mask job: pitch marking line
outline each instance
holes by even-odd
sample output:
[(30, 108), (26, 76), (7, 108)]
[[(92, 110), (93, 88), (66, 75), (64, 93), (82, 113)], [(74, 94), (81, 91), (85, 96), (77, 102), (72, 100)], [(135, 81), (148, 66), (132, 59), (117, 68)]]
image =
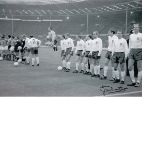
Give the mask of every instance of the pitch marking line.
[(135, 94), (142, 93), (142, 91), (135, 91), (133, 92), (121, 93), (114, 94), (112, 95), (113, 94), (107, 95), (104, 96), (107, 97), (120, 96), (126, 95)]

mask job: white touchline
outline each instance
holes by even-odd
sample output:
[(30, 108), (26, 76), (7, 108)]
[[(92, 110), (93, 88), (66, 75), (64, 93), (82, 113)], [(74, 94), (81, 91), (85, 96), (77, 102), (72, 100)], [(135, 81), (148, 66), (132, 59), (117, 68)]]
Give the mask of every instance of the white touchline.
[(122, 93), (111, 94), (109, 95), (105, 95), (105, 97), (111, 97), (115, 96), (128, 95), (133, 94), (142, 93), (142, 91), (136, 91), (132, 92)]

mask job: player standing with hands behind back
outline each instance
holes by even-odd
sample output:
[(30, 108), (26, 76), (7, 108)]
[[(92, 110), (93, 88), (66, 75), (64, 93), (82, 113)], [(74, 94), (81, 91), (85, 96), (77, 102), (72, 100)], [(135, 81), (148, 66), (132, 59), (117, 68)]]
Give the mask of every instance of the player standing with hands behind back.
[[(132, 83), (130, 84), (128, 84), (128, 86), (132, 86), (139, 87), (141, 82), (142, 74), (142, 33), (139, 32), (139, 24), (134, 24), (133, 34), (130, 35), (129, 42), (129, 47), (130, 51), (129, 56), (128, 68), (129, 70), (130, 76)], [(135, 81), (134, 72), (134, 62), (137, 61), (138, 75), (137, 82)]]
[(85, 49), (85, 43), (82, 39), (82, 36), (80, 35), (78, 36), (77, 37), (77, 44), (75, 52), (76, 56), (76, 65), (75, 63), (76, 68), (74, 72), (73, 70), (73, 73), (79, 73), (79, 67), (81, 64), (81, 69), (80, 73), (84, 73), (84, 65), (83, 60)]
[(105, 56), (105, 60), (104, 71), (104, 75), (100, 77), (102, 78), (100, 79), (105, 79), (106, 81), (107, 77), (107, 73), (109, 68), (109, 62), (111, 62), (112, 70), (112, 79), (110, 80), (114, 81), (115, 79), (114, 69), (113, 64), (112, 58), (115, 46), (115, 40), (116, 42), (118, 38), (115, 34), (115, 31), (113, 30), (111, 30), (107, 33), (109, 34), (108, 39), (108, 50)]
[(128, 55), (128, 50), (129, 52), (127, 42), (122, 36), (122, 31), (118, 30), (117, 32), (117, 36), (118, 38), (115, 42), (115, 47), (112, 59), (113, 59), (114, 67), (115, 80), (114, 83), (116, 83), (120, 82), (119, 72), (118, 65), (120, 65), (121, 73), (121, 84), (124, 84), (125, 76), (125, 59)]
[(99, 39), (99, 35), (98, 31), (94, 31), (93, 33), (92, 48), (91, 54), (92, 56), (93, 66), (94, 70), (94, 74), (90, 75), (93, 77), (100, 77), (100, 61), (102, 49), (103, 48), (102, 45), (102, 41), (100, 37)]

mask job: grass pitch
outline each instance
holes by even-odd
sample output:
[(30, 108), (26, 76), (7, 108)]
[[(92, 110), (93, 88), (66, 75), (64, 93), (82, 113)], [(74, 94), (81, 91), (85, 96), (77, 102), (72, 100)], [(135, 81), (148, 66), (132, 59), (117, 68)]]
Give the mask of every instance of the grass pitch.
[[(111, 96), (142, 96), (142, 89), (140, 86), (139, 88), (129, 87), (126, 86), (130, 81), (129, 77), (126, 77), (125, 84), (126, 85), (115, 84), (108, 80), (100, 80), (97, 78), (93, 78), (87, 75), (79, 74), (73, 74), (72, 72), (75, 68), (75, 57), (76, 56), (72, 57), (72, 61), (71, 72), (67, 73), (63, 71), (57, 71), (57, 67), (61, 65), (60, 52), (54, 52), (49, 48), (40, 48), (39, 51), (40, 61), (40, 65), (38, 68), (37, 66), (33, 67), (29, 65), (20, 64), (18, 67), (14, 67), (13, 62), (9, 61), (0, 61), (0, 96), (3, 97), (11, 96), (9, 97), (17, 96), (22, 97), (32, 97), (30, 96), (39, 97), (43, 96), (52, 97), (62, 96), (65, 97), (85, 97), (104, 96), (100, 88), (101, 85), (105, 85), (112, 86), (114, 89), (118, 87), (126, 87), (129, 88), (125, 90), (127, 91), (108, 94)], [(101, 60), (102, 67), (104, 60)], [(109, 74), (110, 77), (110, 71)]]

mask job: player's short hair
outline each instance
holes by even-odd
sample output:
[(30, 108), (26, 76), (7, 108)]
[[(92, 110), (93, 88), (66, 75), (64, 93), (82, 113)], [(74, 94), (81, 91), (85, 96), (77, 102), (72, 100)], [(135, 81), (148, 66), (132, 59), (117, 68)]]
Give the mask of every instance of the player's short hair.
[(91, 34), (86, 35), (91, 39), (93, 38)]
[(131, 29), (129, 33), (129, 34), (133, 34), (133, 29)]
[(69, 37), (71, 35), (69, 33), (65, 33), (67, 34), (65, 35)]
[(98, 36), (99, 34), (99, 32), (98, 31), (94, 31), (93, 34), (96, 33)]
[(11, 38), (11, 35), (8, 35), (8, 38)]
[(139, 24), (138, 23), (134, 23), (133, 26), (134, 27), (139, 27)]
[(92, 39), (93, 38), (91, 34), (89, 35), (88, 36)]
[(114, 34), (117, 32), (114, 30), (110, 30), (111, 33)]
[(64, 38), (65, 40), (65, 34), (61, 36)]
[(30, 38), (33, 38), (33, 35), (30, 35)]
[(78, 38), (82, 39), (82, 35), (78, 35), (77, 34)]

